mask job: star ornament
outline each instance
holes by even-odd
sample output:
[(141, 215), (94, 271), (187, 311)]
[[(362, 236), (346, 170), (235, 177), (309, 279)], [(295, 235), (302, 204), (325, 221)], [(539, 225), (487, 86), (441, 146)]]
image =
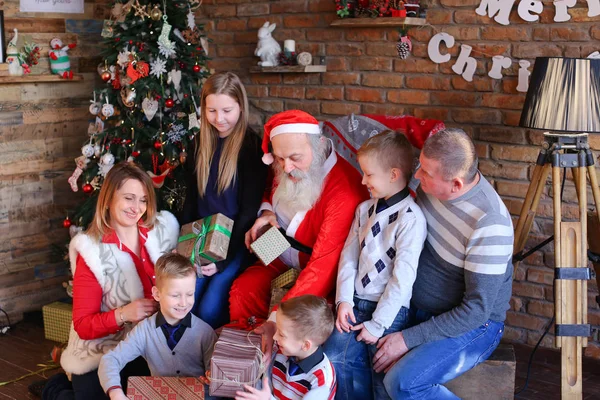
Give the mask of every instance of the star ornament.
[(139, 0), (136, 0), (134, 5), (132, 7), (134, 10), (134, 16), (139, 17), (143, 20), (147, 17), (149, 17), (149, 15), (146, 10), (146, 7), (140, 5)]

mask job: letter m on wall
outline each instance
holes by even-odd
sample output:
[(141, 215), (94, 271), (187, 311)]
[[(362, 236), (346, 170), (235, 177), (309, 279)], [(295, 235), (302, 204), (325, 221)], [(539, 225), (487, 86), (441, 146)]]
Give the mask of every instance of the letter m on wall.
[(491, 19), (493, 16), (495, 21), (503, 25), (509, 25), (509, 16), (515, 0), (482, 0), (479, 6), (476, 10), (477, 15), (485, 16), (488, 15)]

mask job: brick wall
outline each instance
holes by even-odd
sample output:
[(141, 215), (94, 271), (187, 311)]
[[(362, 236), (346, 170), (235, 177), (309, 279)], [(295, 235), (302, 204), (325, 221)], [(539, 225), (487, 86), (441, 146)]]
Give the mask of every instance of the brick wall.
[[(573, 19), (567, 23), (553, 23), (554, 7), (547, 1), (539, 22), (529, 23), (521, 20), (513, 9), (510, 26), (503, 26), (474, 12), (480, 0), (438, 0), (420, 1), (428, 5), (428, 21), (432, 26), (412, 28), (413, 54), (408, 60), (400, 60), (396, 55), (397, 31), (393, 28), (373, 28), (351, 29), (329, 27), (330, 22), (336, 19), (334, 0), (261, 1), (257, 0), (204, 0), (200, 16), (213, 42), (210, 47), (213, 69), (237, 72), (246, 84), (252, 107), (252, 124), (259, 127), (275, 112), (293, 108), (303, 109), (323, 120), (351, 113), (409, 114), (422, 118), (440, 118), (450, 126), (461, 126), (474, 138), (480, 158), (480, 169), (494, 185), (514, 215), (519, 213), (542, 140), (542, 133), (517, 128), (524, 96), (516, 91), (518, 64), (514, 63), (501, 82), (487, 77), (492, 57), (476, 55), (478, 66), (473, 82), (467, 82), (451, 71), (458, 52), (456, 46), (449, 52), (454, 56), (450, 63), (438, 65), (427, 59), (428, 40), (439, 30), (454, 35), (457, 42), (471, 45), (474, 49), (492, 55), (505, 55), (517, 60), (545, 56), (585, 57), (600, 48), (599, 17), (588, 19), (586, 1), (579, 1), (577, 7), (570, 10)], [(553, 246), (549, 245), (525, 261), (517, 271), (505, 339), (534, 345), (553, 314)], [(288, 38), (296, 39), (296, 51), (308, 51), (314, 56), (325, 56), (328, 72), (321, 74), (249, 74), (247, 70), (259, 60), (253, 56), (257, 30), (267, 20), (278, 24), (273, 36), (281, 43)], [(530, 239), (531, 245), (553, 232), (550, 190), (547, 186)], [(598, 290), (594, 280), (589, 282), (589, 320), (597, 329), (600, 325), (600, 311), (595, 301)], [(566, 203), (563, 208), (566, 216), (578, 215), (573, 185), (568, 183), (565, 192)], [(585, 353), (600, 359), (600, 344), (591, 341)], [(600, 135), (590, 139), (593, 149), (600, 150)], [(544, 339), (543, 346), (552, 346), (552, 334)]]

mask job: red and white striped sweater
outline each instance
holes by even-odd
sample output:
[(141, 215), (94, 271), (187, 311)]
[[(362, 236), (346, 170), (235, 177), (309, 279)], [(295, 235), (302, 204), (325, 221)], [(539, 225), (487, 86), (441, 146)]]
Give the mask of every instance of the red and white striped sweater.
[(323, 359), (319, 362), (307, 372), (302, 372), (293, 376), (289, 376), (289, 358), (280, 352), (278, 352), (273, 363), (271, 379), (272, 387), (272, 399), (281, 400), (294, 400), (298, 399), (311, 400), (333, 400), (335, 396), (337, 387), (335, 372), (333, 366), (325, 354), (323, 354)]

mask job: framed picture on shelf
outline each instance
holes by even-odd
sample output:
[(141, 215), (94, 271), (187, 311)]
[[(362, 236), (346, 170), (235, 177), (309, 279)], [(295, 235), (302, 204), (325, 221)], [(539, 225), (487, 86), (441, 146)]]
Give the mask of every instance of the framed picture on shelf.
[(5, 36), (4, 25), (4, 11), (0, 9), (0, 63), (4, 63), (6, 58)]

